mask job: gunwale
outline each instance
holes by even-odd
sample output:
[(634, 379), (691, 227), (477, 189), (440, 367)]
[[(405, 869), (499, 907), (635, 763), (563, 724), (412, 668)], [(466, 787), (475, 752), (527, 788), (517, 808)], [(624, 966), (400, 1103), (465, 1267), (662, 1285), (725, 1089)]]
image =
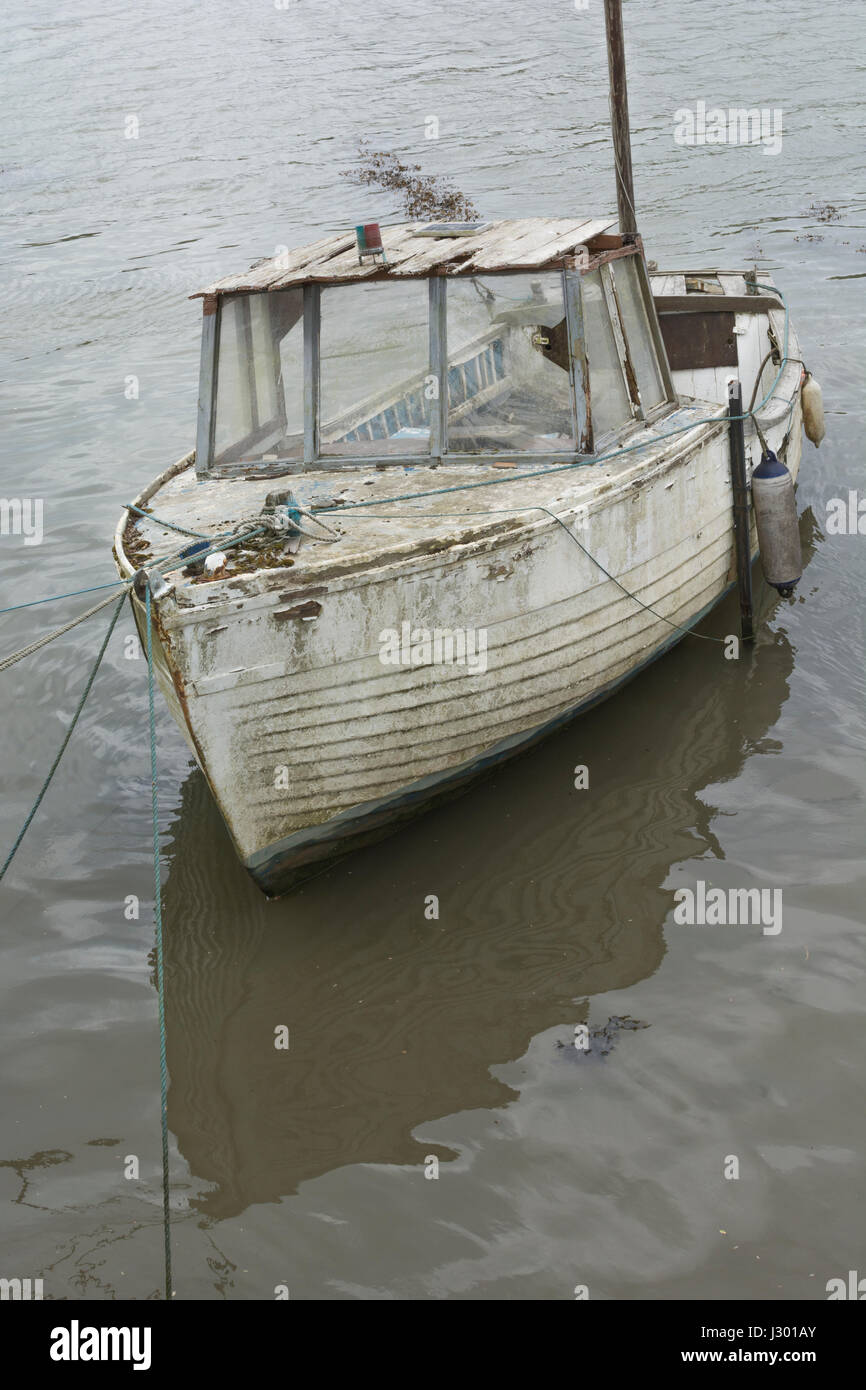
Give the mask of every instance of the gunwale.
[[(646, 448), (598, 463), (589, 462), (539, 477), (537, 466), (518, 467), (506, 481), (493, 464), (419, 466), (402, 471), (392, 467), (370, 474), (359, 468), (335, 473), (312, 471), (285, 478), (306, 505), (315, 504), (315, 491), (342, 486), (345, 511), (329, 509), (322, 514), (329, 525), (349, 522), (340, 547), (304, 541), (292, 567), (263, 568), (195, 585), (173, 571), (179, 614), (207, 611), (209, 617), (242, 601), (245, 606), (258, 595), (271, 602), (275, 583), (300, 598), (311, 585), (357, 575), (359, 571), (381, 570), (446, 550), (466, 554), (495, 545), (505, 534), (519, 542), (552, 523), (543, 508), (553, 509), (565, 520), (583, 506), (592, 509), (610, 504), (619, 493), (643, 486), (659, 473), (677, 467), (684, 455), (702, 446), (726, 424), (725, 410), (716, 403), (689, 401), (656, 422), (631, 433), (653, 436)], [(262, 503), (279, 479), (197, 481), (191, 453), (166, 470), (133, 501), (137, 507), (159, 502), (155, 509), (164, 519), (198, 530), (216, 520), (207, 516), (207, 492), (216, 504), (231, 499), (230, 512), (213, 531), (215, 537)], [(177, 549), (177, 535), (139, 516), (135, 529), (158, 552)], [(351, 508), (354, 501), (376, 503), (375, 490), (390, 498), (405, 495), (406, 505), (379, 520), (361, 520), (370, 507)], [(420, 490), (456, 488), (481, 481), (492, 485), (476, 489), (477, 501), (466, 503), (460, 491), (426, 499), (418, 510), (409, 499)], [(123, 539), (130, 513), (124, 511), (115, 534), (115, 554), (125, 575), (137, 569), (126, 555)], [(672, 438), (664, 436), (678, 426), (687, 426)], [(489, 476), (479, 480), (479, 467)], [(190, 510), (197, 498), (200, 510)]]

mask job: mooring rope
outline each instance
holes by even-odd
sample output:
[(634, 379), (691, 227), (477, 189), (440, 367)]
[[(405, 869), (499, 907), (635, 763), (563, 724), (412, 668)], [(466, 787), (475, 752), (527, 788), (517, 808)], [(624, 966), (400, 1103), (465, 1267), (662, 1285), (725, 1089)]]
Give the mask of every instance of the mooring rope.
[[(199, 562), (222, 550), (237, 546), (264, 533), (268, 527), (259, 527), (239, 535), (231, 533), (221, 536), (207, 538), (211, 545), (207, 551), (203, 550), (192, 556), (187, 556), (183, 551), (171, 553), (152, 562), (152, 567), (165, 574), (192, 561)], [(163, 521), (158, 521), (158, 525), (164, 525)], [(242, 525), (250, 525), (248, 520)]]
[[(114, 593), (68, 622), (25, 647), (0, 660), (0, 673), (69, 631), (110, 604), (113, 600), (118, 588), (123, 588), (122, 599), (136, 576), (131, 576), (114, 583), (52, 596), (0, 610), (0, 615), (10, 612), (99, 590), (112, 589)], [(213, 538), (210, 549), (194, 557), (202, 560), (224, 548), (233, 547), (262, 533), (267, 528), (258, 528), (244, 534)], [(152, 562), (152, 566), (164, 573), (178, 567), (181, 561), (186, 562), (181, 554), (174, 552)]]
[[(170, 1180), (167, 1108), (167, 1072), (165, 1006), (165, 982), (158, 812), (151, 589), (148, 583), (145, 592), (147, 635), (148, 696), (150, 742), (151, 794), (155, 894), (154, 898), (160, 1062), (160, 1083), (165, 1281), (166, 1298), (170, 1301), (172, 1294), (170, 1227)], [(112, 594), (91, 609), (27, 647), (0, 662), (0, 672), (60, 636), (113, 602), (116, 606), (98, 653), (60, 747), (31, 808), (0, 870), (0, 881), (4, 878), (48, 790), (83, 710), (126, 599), (127, 582), (120, 596)], [(56, 595), (58, 599), (72, 595)]]
[(93, 592), (103, 591), (110, 588), (116, 590), (124, 585), (129, 581), (117, 580), (111, 583), (104, 584), (62, 594), (53, 595), (0, 609), (0, 615), (51, 602), (58, 601), (62, 599), (79, 596)]
[[(115, 601), (115, 594), (113, 593), (85, 612), (77, 616), (69, 622), (0, 661), (0, 673), (54, 640), (58, 638)], [(125, 596), (125, 592), (119, 599), (118, 610)]]
[(32, 821), (53, 778), (86, 702), (109, 641), (120, 614), (125, 598), (125, 592), (117, 601), (116, 608), (74, 714), (65, 734), (63, 741), (46, 778), (13, 846), (0, 870), (0, 880), (2, 880)]
[(169, 1302), (173, 1296), (172, 1279), (170, 1226), (170, 1182), (167, 1107), (167, 1074), (165, 1008), (165, 986), (158, 805), (152, 623), (152, 600), (150, 587), (148, 583), (145, 600), (145, 616), (147, 635), (148, 697), (149, 717), (154, 878), (154, 915), (155, 919), (159, 1032), (163, 1205), (165, 1284), (165, 1296)]

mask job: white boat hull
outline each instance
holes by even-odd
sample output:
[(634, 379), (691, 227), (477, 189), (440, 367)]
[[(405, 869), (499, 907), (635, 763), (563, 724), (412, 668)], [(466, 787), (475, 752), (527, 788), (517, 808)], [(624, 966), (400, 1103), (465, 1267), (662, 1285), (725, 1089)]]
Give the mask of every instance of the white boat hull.
[[(265, 893), (277, 896), (326, 861), (370, 840), (503, 758), (513, 755), (612, 692), (672, 646), (717, 603), (735, 580), (727, 422), (723, 418), (681, 434), (649, 456), (638, 452), (606, 468), (575, 469), (550, 482), (537, 479), (450, 498), (454, 511), (515, 506), (518, 495), (554, 510), (560, 521), (536, 509), (487, 521), (473, 540), (454, 521), (451, 542), (397, 547), (374, 561), (334, 565), (320, 583), (311, 571), (303, 584), (281, 569), (179, 590), (157, 610), (157, 674), (161, 688), (212, 789), (244, 865)], [(473, 671), (465, 664), (383, 665), (382, 633), (401, 630), (405, 622), (413, 629), (470, 629), (487, 633), (487, 669)], [(802, 435), (798, 398), (792, 415), (769, 429), (770, 447), (779, 448), (788, 431), (787, 465), (796, 478)], [(160, 516), (175, 497), (182, 508), (183, 472), (149, 497)], [(722, 675), (723, 647), (707, 644), (707, 679)], [(143, 605), (134, 597), (138, 626), (143, 633)], [(447, 485), (447, 470), (437, 470), (433, 480)], [(703, 418), (718, 406), (706, 405), (696, 413)]]

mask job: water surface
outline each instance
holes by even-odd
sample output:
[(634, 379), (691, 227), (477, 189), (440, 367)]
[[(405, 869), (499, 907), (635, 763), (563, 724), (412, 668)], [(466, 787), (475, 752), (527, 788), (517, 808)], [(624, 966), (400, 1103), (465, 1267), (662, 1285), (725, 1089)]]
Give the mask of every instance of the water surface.
[[(808, 4), (699, 6), (626, 4), (636, 195), (647, 252), (665, 268), (769, 266), (788, 296), (809, 364), (824, 387), (829, 435), (819, 453), (806, 443), (799, 495), (808, 568), (795, 600), (782, 603), (760, 589), (761, 629), (753, 654), (726, 664), (712, 645), (690, 639), (614, 699), (462, 798), (272, 905), (249, 884), (176, 727), (159, 709), (176, 1288), (180, 1298), (269, 1298), (281, 1282), (299, 1299), (563, 1299), (584, 1283), (594, 1298), (810, 1298), (863, 1262), (863, 1031), (864, 539), (826, 534), (826, 501), (862, 485), (865, 215), (862, 5), (839, 0), (829, 28)], [(456, 0), (396, 0), (374, 16), (360, 3), (208, 6), (176, 0), (120, 8), (103, 0), (37, 5), (7, 4), (2, 175), (4, 496), (45, 499), (44, 543), (0, 537), (0, 606), (106, 581), (119, 506), (193, 443), (200, 306), (185, 297), (209, 279), (350, 222), (399, 217), (394, 199), (344, 182), (359, 136), (452, 177), (485, 217), (606, 214), (614, 207), (601, 6), (485, 4), (470, 24)], [(162, 1261), (159, 1111), (145, 665), (124, 655), (132, 621), (123, 614), (84, 717), (38, 818), (4, 883), (0, 971), (0, 1240), (3, 1276), (43, 1274), (49, 1297), (148, 1298), (159, 1293)], [(73, 712), (102, 618), (5, 673), (1, 844), (11, 844)], [(701, 878), (723, 887), (782, 888), (784, 930), (678, 928), (672, 892)], [(783, 110), (783, 150), (675, 145), (674, 111), (698, 102)], [(3, 652), (23, 644), (75, 610), (76, 603), (2, 617)], [(582, 1058), (570, 1044), (580, 1023), (611, 1041)], [(737, 624), (730, 601), (702, 629), (719, 636)], [(575, 765), (590, 766), (590, 790), (574, 790)], [(272, 1047), (278, 1025), (290, 1028), (290, 1051)], [(127, 1155), (140, 1158), (140, 1179), (124, 1178)], [(428, 894), (440, 898), (438, 921), (423, 915)], [(739, 1158), (739, 1180), (722, 1177), (729, 1155)]]

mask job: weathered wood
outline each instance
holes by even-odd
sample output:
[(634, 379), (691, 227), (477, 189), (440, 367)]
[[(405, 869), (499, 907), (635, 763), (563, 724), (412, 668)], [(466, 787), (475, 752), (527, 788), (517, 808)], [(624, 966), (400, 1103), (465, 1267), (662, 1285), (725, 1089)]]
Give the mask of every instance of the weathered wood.
[(461, 268), (464, 273), (502, 269), (539, 268), (551, 260), (583, 244), (588, 236), (610, 224), (607, 220), (586, 221), (567, 221), (537, 224), (499, 243), (495, 243), (477, 252)]
[(684, 274), (675, 272), (650, 274), (650, 283), (653, 295), (656, 300), (660, 297), (677, 295), (682, 296), (686, 294)]
[(622, 23), (621, 0), (604, 0), (610, 87), (611, 120), (613, 141), (620, 231), (627, 240), (637, 233), (633, 185), (623, 27)]
[(707, 312), (728, 313), (765, 313), (779, 308), (779, 301), (776, 297), (757, 295), (726, 295), (722, 296), (698, 294), (678, 295), (660, 295), (654, 292), (654, 300), (658, 314), (673, 313), (700, 313)]
[(343, 283), (378, 277), (386, 277), (392, 268), (411, 255), (415, 240), (403, 225), (382, 229), (382, 241), (386, 257), (385, 263), (378, 259), (360, 261), (354, 238), (350, 247), (338, 254), (323, 261), (312, 261), (285, 275), (270, 288), (277, 289), (303, 283)]
[(601, 265), (608, 264), (619, 259), (631, 257), (639, 252), (643, 255), (641, 240), (639, 236), (635, 236), (633, 241), (621, 246), (589, 253), (589, 258), (583, 262), (581, 268), (585, 270), (591, 270)]
[(694, 275), (687, 275), (685, 279), (686, 293), (704, 293), (716, 296), (724, 295), (726, 291), (722, 284), (717, 282), (714, 277), (705, 277)]
[(419, 236), (416, 240), (417, 248), (412, 255), (393, 270), (394, 277), (426, 275), (437, 266), (451, 266), (465, 260), (496, 237), (519, 225), (518, 221), (510, 219), (486, 224), (484, 231), (471, 237), (431, 239)]
[(308, 264), (323, 262), (354, 244), (354, 233), (341, 233), (336, 235), (332, 234), (311, 244), (272, 258), (242, 273), (224, 277), (205, 289), (195, 292), (191, 298), (228, 293), (265, 290), (274, 287), (283, 277)]
[(662, 313), (659, 320), (661, 331), (671, 370), (677, 371), (692, 370), (710, 367), (736, 367), (738, 363), (737, 340), (734, 333), (735, 314), (724, 313)]
[(476, 234), (431, 238), (423, 224), (399, 224), (381, 229), (387, 260), (359, 262), (354, 231), (335, 234), (269, 260), (238, 275), (224, 277), (190, 297), (216, 296), (232, 293), (274, 291), (308, 283), (342, 283), (379, 278), (423, 277), (442, 269), (450, 273), (473, 273), (477, 270), (538, 269), (605, 231), (613, 220), (524, 218), (482, 224), (484, 229)]
[(539, 222), (534, 219), (522, 219), (514, 224), (511, 230), (493, 238), (473, 253), (471, 258), (463, 262), (464, 267), (471, 265), (474, 269), (489, 270), (511, 264), (513, 259), (524, 252), (531, 252), (547, 238), (563, 233), (569, 233), (581, 224), (557, 218), (549, 223)]
[(613, 234), (598, 234), (586, 239), (588, 250), (592, 253), (618, 249), (623, 246), (623, 239), (621, 235), (615, 233)]
[[(507, 270), (542, 268), (549, 263), (560, 261), (568, 253), (572, 253), (584, 248), (592, 230), (602, 225), (611, 225), (605, 220), (598, 220), (576, 226), (571, 230), (537, 243), (531, 247), (518, 247), (511, 258), (499, 268)], [(475, 269), (474, 264), (470, 264), (466, 269)]]
[(619, 306), (611, 270), (605, 266), (600, 272), (599, 276), (618, 355), (623, 381), (633, 417), (643, 417), (643, 411), (636, 378), (620, 320)]
[(718, 278), (721, 287), (726, 295), (732, 295), (743, 296), (749, 294), (746, 283), (745, 274), (737, 274), (719, 273)]
[[(705, 276), (730, 277), (744, 277), (744, 284), (747, 272), (742, 269), (729, 269), (723, 270), (718, 267), (704, 268), (698, 269), (692, 269), (681, 271), (668, 268), (664, 270), (658, 268), (652, 272), (652, 279), (659, 279), (673, 275), (695, 277)], [(759, 271), (758, 285), (772, 283), (769, 272)]]
[[(406, 274), (405, 268), (417, 255), (417, 245), (430, 246), (429, 238), (422, 237), (418, 238), (406, 233), (401, 227), (383, 231), (383, 240), (387, 256), (386, 262), (360, 266), (352, 251), (327, 263), (320, 269), (314, 265), (297, 272), (295, 280), (306, 278), (319, 280), (324, 284), (353, 281), (375, 273), (379, 278), (401, 277)], [(442, 258), (448, 261), (463, 262), (471, 255), (472, 238), (447, 238), (447, 248)], [(439, 244), (434, 240), (434, 246)]]

